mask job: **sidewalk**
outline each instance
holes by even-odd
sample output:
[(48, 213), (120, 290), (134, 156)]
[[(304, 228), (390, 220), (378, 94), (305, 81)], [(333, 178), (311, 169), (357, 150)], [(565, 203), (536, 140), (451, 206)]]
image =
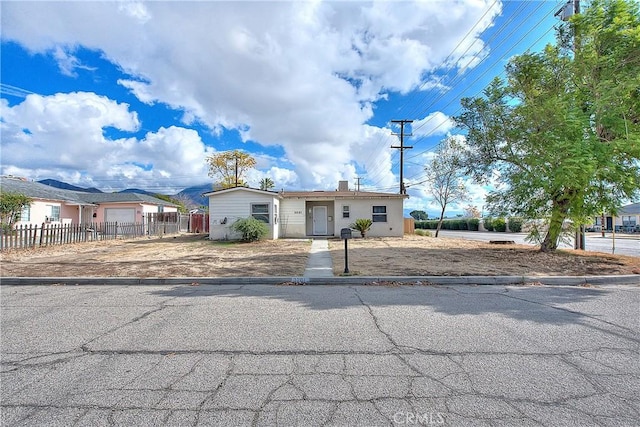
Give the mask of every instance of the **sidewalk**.
[(306, 268), (303, 277), (306, 278), (328, 278), (333, 277), (333, 263), (329, 251), (327, 239), (313, 239)]

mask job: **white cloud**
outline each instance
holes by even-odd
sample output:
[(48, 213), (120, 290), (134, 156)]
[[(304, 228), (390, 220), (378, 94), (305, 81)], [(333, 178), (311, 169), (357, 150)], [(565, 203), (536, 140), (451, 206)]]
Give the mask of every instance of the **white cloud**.
[(456, 126), (454, 120), (442, 112), (437, 111), (430, 114), (422, 119), (414, 121), (412, 125), (412, 132), (414, 137), (431, 136), (445, 135)]
[[(295, 166), (300, 187), (333, 188), (339, 179), (352, 180), (356, 174), (352, 161), (364, 166), (380, 186), (394, 182), (389, 150), (381, 147), (376, 132), (389, 132), (364, 125), (373, 115), (372, 104), (385, 97), (388, 91), (409, 92), (427, 82), (426, 88), (434, 83), (431, 75), (475, 24), (472, 37), (457, 49), (469, 57), (487, 47), (474, 41), (501, 11), (501, 5), (490, 0), (470, 0), (458, 2), (172, 2), (51, 2), (3, 2), (3, 39), (17, 41), (32, 52), (62, 52), (59, 63), (68, 62), (69, 72), (78, 65), (63, 46), (81, 46), (102, 51), (105, 57), (132, 76), (119, 82), (146, 104), (161, 103), (184, 112), (184, 120), (202, 122), (215, 132), (223, 128), (239, 130), (243, 138), (267, 146), (282, 145), (288, 158)], [(94, 139), (69, 150), (98, 150), (86, 145), (105, 143), (98, 138), (102, 128), (94, 123), (89, 133)], [(159, 135), (140, 141), (121, 143), (153, 149)], [(177, 137), (166, 129), (157, 132), (167, 138)], [(492, 11), (483, 15), (489, 4), (494, 4)], [(457, 62), (449, 58), (449, 67), (455, 67)]]
[(2, 138), (2, 151), (3, 173), (27, 176), (34, 179), (55, 178), (72, 183), (98, 187), (107, 190), (111, 188), (121, 189), (137, 182), (150, 189), (183, 187), (208, 181), (204, 157), (213, 150), (206, 148), (197, 132), (193, 130), (173, 126), (148, 133), (140, 141), (134, 137), (111, 139), (105, 136), (107, 127), (126, 132), (135, 132), (140, 126), (136, 113), (130, 111), (127, 104), (119, 103), (92, 93), (79, 92), (68, 94), (58, 94), (50, 96), (28, 95), (22, 103), (10, 108), (4, 99), (0, 105)]

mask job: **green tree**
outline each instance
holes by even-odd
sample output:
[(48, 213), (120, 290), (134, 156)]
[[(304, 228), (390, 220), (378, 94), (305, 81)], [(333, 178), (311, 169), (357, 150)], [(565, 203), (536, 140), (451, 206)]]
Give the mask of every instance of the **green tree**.
[(207, 157), (206, 161), (209, 167), (209, 176), (218, 179), (217, 183), (223, 188), (229, 188), (241, 186), (246, 186), (245, 177), (248, 170), (255, 167), (256, 161), (253, 157), (248, 154), (238, 150), (222, 152)]
[(268, 191), (274, 188), (275, 184), (271, 178), (265, 177), (267, 178), (263, 178), (260, 182), (260, 189), (263, 190)]
[(434, 237), (438, 237), (443, 221), (446, 208), (450, 203), (461, 202), (467, 200), (467, 190), (464, 180), (464, 171), (462, 167), (461, 158), (459, 154), (463, 148), (460, 143), (455, 137), (449, 137), (440, 143), (435, 153), (435, 156), (425, 168), (427, 174), (426, 181), (428, 183), (430, 194), (436, 202), (440, 206), (441, 210)]
[(428, 215), (425, 211), (419, 210), (414, 210), (410, 212), (410, 216), (416, 220), (417, 221), (424, 221), (428, 219)]
[(556, 251), (566, 219), (578, 225), (604, 210), (615, 212), (624, 198), (632, 199), (640, 193), (640, 63), (640, 16), (637, 3), (621, 0), (594, 1), (582, 14), (571, 19), (569, 33), (576, 36), (570, 40), (561, 32), (556, 46), (548, 45), (543, 52), (523, 54), (512, 59), (506, 67), (507, 81), (495, 78), (484, 92), (484, 96), (462, 99), (463, 113), (456, 118), (459, 125), (468, 130), (465, 165), (479, 182), (486, 183), (497, 173), (503, 184), (492, 192), (487, 200), (492, 211), (509, 212), (531, 219), (548, 219), (548, 228), (540, 247), (543, 252)]
[(7, 192), (0, 192), (0, 222), (3, 230), (12, 229), (14, 224), (19, 220), (22, 211), (24, 207), (30, 205), (32, 201), (32, 199), (22, 194)]
[(173, 204), (177, 205), (178, 212), (183, 213), (187, 213), (188, 209), (185, 205), (185, 198), (181, 197), (179, 198), (175, 196), (171, 196), (158, 193), (152, 195), (157, 198)]

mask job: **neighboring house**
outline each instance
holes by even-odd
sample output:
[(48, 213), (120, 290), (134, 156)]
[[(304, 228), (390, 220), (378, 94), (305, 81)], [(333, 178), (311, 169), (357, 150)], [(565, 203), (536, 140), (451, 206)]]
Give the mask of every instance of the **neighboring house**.
[(346, 181), (340, 181), (338, 191), (312, 191), (274, 192), (245, 187), (236, 187), (213, 191), (204, 194), (209, 200), (210, 230), (210, 239), (214, 240), (238, 238), (238, 235), (231, 230), (231, 226), (236, 220), (252, 216), (268, 224), (270, 239), (318, 236), (340, 236), (340, 229), (349, 227), (357, 218), (369, 218), (374, 222), (368, 235), (374, 237), (393, 236), (402, 237), (404, 232), (403, 202), (407, 195), (358, 191), (349, 191)]
[(0, 191), (22, 194), (32, 199), (31, 205), (23, 209), (22, 215), (16, 225), (40, 224), (45, 223), (82, 224), (102, 222), (118, 222), (122, 223), (141, 222), (147, 213), (168, 212), (177, 212), (177, 205), (162, 200), (151, 196), (135, 193), (88, 193), (61, 189), (34, 182), (12, 177), (0, 177)]
[[(619, 209), (617, 217), (609, 214), (605, 215), (605, 230), (613, 230), (613, 226), (615, 223), (615, 231), (629, 232), (640, 231), (640, 202), (624, 206)], [(602, 217), (599, 216), (595, 218), (594, 225), (590, 228), (596, 231), (602, 231)]]

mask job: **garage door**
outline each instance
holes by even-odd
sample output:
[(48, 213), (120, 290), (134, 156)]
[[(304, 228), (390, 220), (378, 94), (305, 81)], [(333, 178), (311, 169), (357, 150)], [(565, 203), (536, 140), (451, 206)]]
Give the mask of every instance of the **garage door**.
[(118, 222), (119, 224), (128, 223), (135, 223), (135, 208), (106, 208), (105, 211), (105, 222)]

